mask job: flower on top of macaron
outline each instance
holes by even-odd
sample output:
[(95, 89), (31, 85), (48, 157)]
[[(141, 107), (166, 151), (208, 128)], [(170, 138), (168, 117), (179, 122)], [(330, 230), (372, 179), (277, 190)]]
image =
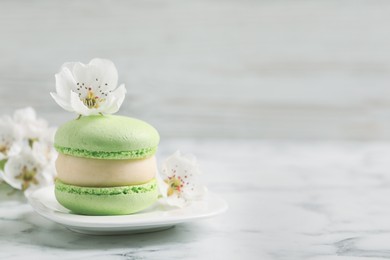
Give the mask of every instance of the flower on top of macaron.
[(117, 87), (118, 79), (118, 73), (116, 67), (110, 60), (96, 58), (91, 60), (87, 65), (80, 62), (69, 62), (62, 65), (60, 72), (55, 75), (56, 81), (56, 93), (50, 93), (57, 104), (67, 111), (74, 112), (84, 116), (102, 114), (112, 114), (118, 111), (124, 100), (126, 92), (124, 84)]

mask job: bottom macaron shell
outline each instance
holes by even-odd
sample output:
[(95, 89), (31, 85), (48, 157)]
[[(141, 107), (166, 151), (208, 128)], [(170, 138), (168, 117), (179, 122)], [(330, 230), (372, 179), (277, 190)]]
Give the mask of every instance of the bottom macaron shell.
[(103, 188), (83, 187), (70, 185), (63, 183), (59, 180), (56, 180), (55, 187), (55, 196), (59, 203), (74, 213), (86, 215), (125, 215), (135, 213), (147, 208), (153, 204), (158, 199), (158, 191), (155, 178), (151, 181), (141, 185), (123, 186), (117, 187)]

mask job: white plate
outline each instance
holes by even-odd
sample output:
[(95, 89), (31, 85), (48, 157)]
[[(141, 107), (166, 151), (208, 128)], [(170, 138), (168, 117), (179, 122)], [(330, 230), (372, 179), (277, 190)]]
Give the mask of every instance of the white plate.
[(152, 206), (146, 210), (131, 215), (111, 216), (92, 216), (80, 215), (72, 213), (67, 209), (61, 206), (57, 201), (54, 194), (54, 186), (49, 186), (35, 191), (28, 197), (28, 201), (37, 213), (46, 218), (62, 225), (73, 231), (86, 234), (105, 235), (129, 233), (136, 233), (156, 231), (169, 228), (177, 224), (215, 216), (227, 210), (227, 203), (216, 195), (209, 193), (203, 200), (194, 202), (184, 208), (171, 207), (159, 200)]

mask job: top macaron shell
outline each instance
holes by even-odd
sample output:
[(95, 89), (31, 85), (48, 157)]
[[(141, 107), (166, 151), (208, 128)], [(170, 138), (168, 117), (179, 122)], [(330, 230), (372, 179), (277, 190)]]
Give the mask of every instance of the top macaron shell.
[(157, 130), (146, 122), (134, 118), (112, 115), (97, 115), (95, 116), (82, 116), (81, 118), (70, 121), (59, 127), (56, 133), (54, 145), (57, 151), (61, 153), (79, 157), (102, 159), (139, 159), (146, 158), (155, 154), (160, 138)]

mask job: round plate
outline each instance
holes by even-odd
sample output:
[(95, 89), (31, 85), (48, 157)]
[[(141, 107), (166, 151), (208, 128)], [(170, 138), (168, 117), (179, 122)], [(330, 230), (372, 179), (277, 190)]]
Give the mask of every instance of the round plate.
[(166, 204), (161, 200), (157, 201), (153, 206), (143, 211), (131, 215), (109, 216), (90, 216), (74, 214), (59, 204), (56, 199), (54, 193), (54, 186), (48, 186), (35, 191), (28, 197), (28, 201), (37, 213), (46, 218), (62, 225), (73, 231), (86, 234), (105, 235), (148, 232), (160, 230), (169, 228), (177, 224), (215, 216), (227, 210), (227, 203), (216, 195), (209, 193), (200, 201), (194, 201), (189, 206), (182, 208), (173, 207)]

